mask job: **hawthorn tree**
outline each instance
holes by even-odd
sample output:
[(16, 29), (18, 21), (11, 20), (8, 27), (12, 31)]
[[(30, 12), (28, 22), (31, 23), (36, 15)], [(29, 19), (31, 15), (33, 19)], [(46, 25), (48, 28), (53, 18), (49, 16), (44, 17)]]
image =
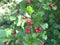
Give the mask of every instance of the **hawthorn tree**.
[[(47, 19), (43, 17), (46, 17), (46, 14), (48, 17), (49, 14), (45, 12), (51, 12), (49, 11), (53, 12), (51, 10), (55, 11), (56, 9), (57, 11), (57, 5), (54, 3), (52, 3), (52, 0), (45, 0), (47, 1), (43, 0), (9, 0), (11, 1), (7, 0), (3, 0), (2, 2), (1, 0), (0, 9), (0, 27), (1, 31), (0, 29), (1, 34), (0, 38), (1, 42), (3, 42), (3, 44), (0, 44), (3, 45), (4, 44), (5, 45), (44, 45), (44, 43), (47, 39), (46, 31), (47, 29), (45, 28), (48, 28), (48, 23), (46, 23), (44, 19)], [(5, 3), (2, 3), (3, 2)]]
[[(41, 13), (40, 9), (41, 11), (41, 5), (40, 1), (36, 0), (37, 1), (31, 0), (24, 0), (20, 2), (20, 1), (15, 2), (17, 1), (13, 1), (10, 3), (8, 3), (2, 6), (1, 5), (1, 10), (5, 12), (1, 13), (3, 12), (0, 12), (1, 16), (0, 18), (2, 18), (0, 22), (1, 26), (1, 28), (4, 30), (2, 31), (7, 33), (7, 36), (1, 36), (0, 39), (3, 40), (4, 40), (4, 45), (44, 45), (44, 42), (47, 38), (46, 31), (45, 30), (48, 26), (48, 24), (43, 22), (43, 16), (44, 14), (43, 9)], [(3, 34), (2, 32), (1, 35)]]

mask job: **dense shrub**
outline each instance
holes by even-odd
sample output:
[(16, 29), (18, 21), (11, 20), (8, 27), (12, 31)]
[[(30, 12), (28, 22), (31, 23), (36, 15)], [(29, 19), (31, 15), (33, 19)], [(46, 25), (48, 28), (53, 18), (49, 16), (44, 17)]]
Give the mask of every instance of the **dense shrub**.
[(60, 14), (59, 16), (60, 12), (60, 8), (59, 10), (60, 6), (59, 7), (60, 4), (59, 0), (0, 0), (0, 4), (1, 2), (0, 7), (0, 44), (3, 45), (59, 45), (60, 43)]
[[(53, 0), (53, 4), (54, 2), (57, 6), (57, 10), (53, 11), (55, 10), (51, 10), (49, 13), (47, 10), (46, 14), (45, 21), (46, 22), (49, 24), (49, 28), (47, 30), (48, 40), (47, 38), (46, 45), (60, 45), (60, 8), (59, 4), (60, 6), (60, 1), (58, 0)], [(48, 15), (47, 16), (47, 14), (48, 14)]]
[(3, 44), (0, 44), (3, 45), (4, 44), (5, 45), (44, 45), (45, 40), (47, 40), (46, 30), (44, 29), (48, 28), (48, 24), (44, 22), (43, 18), (44, 12), (45, 11), (41, 8), (43, 7), (40, 1), (38, 0), (33, 1), (35, 0), (19, 0), (21, 1), (15, 0), (11, 0), (11, 3), (10, 0), (7, 4), (7, 2), (3, 2), (6, 4), (1, 4), (1, 8), (0, 9), (1, 9), (0, 14), (0, 18), (1, 22), (0, 20), (0, 25), (1, 31), (0, 29), (1, 34), (0, 32), (1, 36), (0, 35), (1, 42), (3, 42)]

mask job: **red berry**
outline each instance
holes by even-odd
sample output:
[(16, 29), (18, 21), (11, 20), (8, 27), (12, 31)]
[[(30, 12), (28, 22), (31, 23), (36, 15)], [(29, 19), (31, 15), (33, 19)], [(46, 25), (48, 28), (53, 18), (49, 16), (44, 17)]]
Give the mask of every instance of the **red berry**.
[(16, 34), (16, 31), (13, 31), (12, 34)]
[(41, 32), (42, 28), (40, 27), (39, 27), (34, 31), (37, 33)]
[(44, 45), (44, 42), (42, 42), (41, 45)]
[(36, 28), (40, 31), (43, 29), (40, 27)]
[(30, 2), (26, 1), (26, 5), (30, 4), (28, 3)]
[(33, 0), (30, 0), (30, 2), (33, 2)]
[(18, 13), (21, 11), (18, 9), (17, 12)]
[(6, 45), (7, 42), (4, 42), (4, 45)]
[(29, 24), (32, 25), (33, 25), (33, 24), (32, 20)]
[(30, 30), (31, 30), (28, 26), (26, 29), (26, 33), (29, 34), (30, 34)]
[(27, 30), (26, 33), (29, 34), (30, 34), (30, 30)]
[(36, 29), (35, 32), (38, 33), (40, 31)]
[(26, 16), (21, 17), (24, 19), (26, 19)]
[(28, 25), (31, 21), (32, 20), (27, 20), (26, 22)]
[(25, 29), (28, 31), (32, 30), (28, 27)]
[(32, 25), (33, 25), (33, 22), (31, 20), (27, 20), (26, 23)]

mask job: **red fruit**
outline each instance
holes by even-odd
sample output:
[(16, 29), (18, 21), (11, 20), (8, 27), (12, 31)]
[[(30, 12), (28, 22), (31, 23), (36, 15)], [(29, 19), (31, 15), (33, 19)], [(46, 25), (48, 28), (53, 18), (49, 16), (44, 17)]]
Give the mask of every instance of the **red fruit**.
[(12, 34), (16, 34), (16, 31), (13, 31)]
[(43, 41), (41, 45), (44, 45), (44, 43)]
[(18, 13), (21, 11), (18, 9), (17, 12)]
[(32, 25), (33, 25), (33, 22), (31, 20), (27, 20), (26, 23)]
[(33, 0), (30, 0), (30, 2), (33, 2)]
[(24, 19), (26, 19), (26, 16), (21, 17)]
[(36, 29), (35, 32), (38, 33), (40, 31)]
[(27, 20), (26, 22), (28, 25), (31, 21), (32, 20)]
[(53, 6), (57, 6), (54, 4), (50, 4), (48, 5), (52, 7)]
[(32, 25), (33, 25), (33, 24), (32, 20), (29, 24)]
[(37, 33), (41, 32), (42, 28), (40, 27), (39, 27), (34, 31)]
[(28, 3), (30, 2), (26, 1), (26, 5), (30, 4)]
[(6, 45), (7, 42), (4, 42), (4, 45)]
[(26, 33), (29, 34), (30, 34), (30, 30), (31, 30), (28, 26), (26, 29)]
[(25, 29), (28, 31), (32, 30), (28, 27)]
[(27, 30), (26, 33), (29, 34), (30, 34), (30, 30)]
[(43, 29), (40, 27), (36, 28), (40, 31)]

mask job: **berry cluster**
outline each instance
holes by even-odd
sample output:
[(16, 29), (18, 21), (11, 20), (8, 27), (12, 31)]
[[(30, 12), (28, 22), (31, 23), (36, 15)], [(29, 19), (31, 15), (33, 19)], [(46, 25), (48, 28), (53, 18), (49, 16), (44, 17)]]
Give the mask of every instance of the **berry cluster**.
[(33, 25), (33, 21), (29, 20), (27, 20), (26, 23), (32, 26)]
[(34, 31), (37, 33), (41, 32), (42, 28), (40, 27), (39, 27)]
[[(26, 5), (30, 4), (29, 3), (28, 1), (26, 1)], [(20, 12), (19, 8), (16, 12), (19, 13), (20, 13)], [(30, 0), (30, 2), (31, 3), (34, 1), (32, 0)], [(23, 17), (23, 19), (24, 19), (24, 18)]]
[(29, 34), (30, 34), (31, 30), (30, 27), (26, 27), (26, 33)]
[[(26, 33), (29, 34), (31, 33), (31, 28), (30, 27), (26, 27)], [(42, 28), (40, 27), (39, 27), (33, 31), (35, 31), (35, 33), (37, 33), (41, 32)]]
[[(26, 24), (30, 24), (28, 25), (33, 26), (34, 22), (32, 20), (28, 19), (26, 20)], [(36, 33), (37, 33), (41, 32), (42, 28), (40, 27), (36, 27), (38, 28), (33, 31)], [(26, 27), (26, 33), (29, 34), (31, 33), (31, 28), (30, 27)], [(26, 19), (26, 16), (23, 16), (22, 19)]]
[[(28, 1), (26, 1), (26, 5), (30, 4), (29, 3)], [(30, 0), (30, 2), (31, 3), (34, 1), (32, 0)]]

